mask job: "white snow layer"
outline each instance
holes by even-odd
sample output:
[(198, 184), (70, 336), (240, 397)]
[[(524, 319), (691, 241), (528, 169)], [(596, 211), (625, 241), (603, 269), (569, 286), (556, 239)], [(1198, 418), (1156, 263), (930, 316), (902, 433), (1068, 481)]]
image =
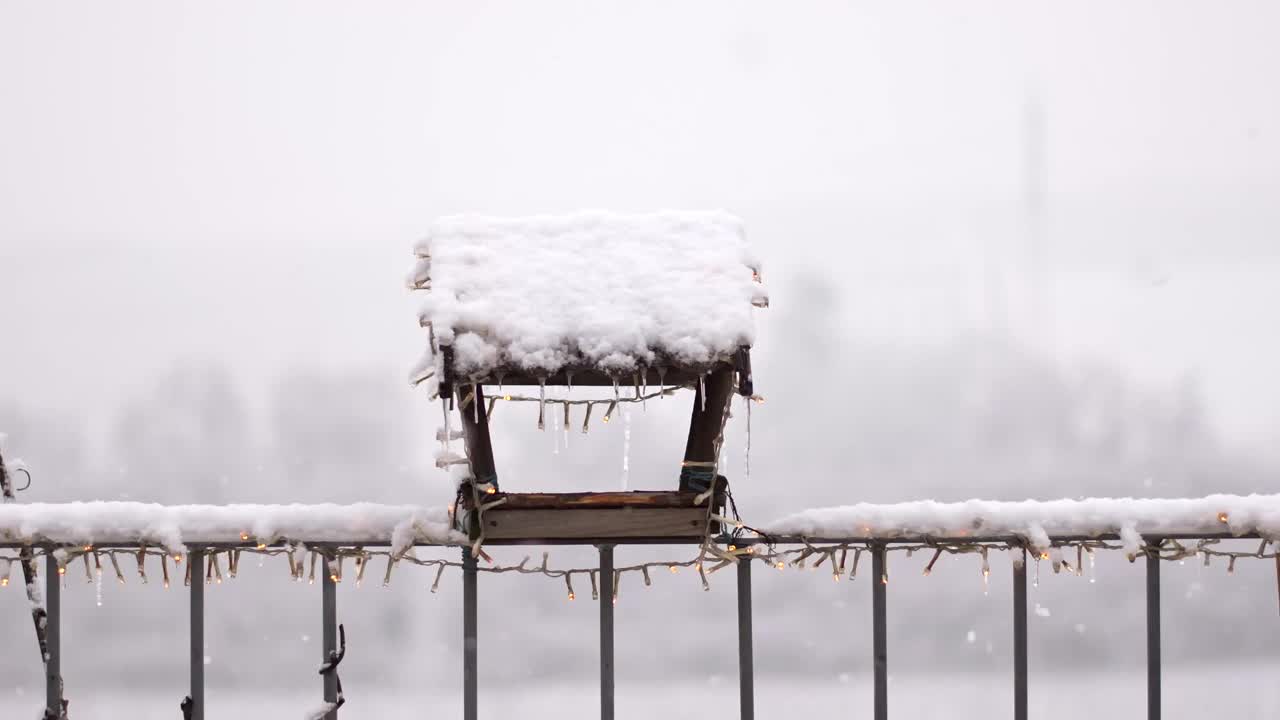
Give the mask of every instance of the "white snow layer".
[(188, 544), (241, 542), (245, 535), (260, 543), (281, 540), (313, 542), (387, 542), (399, 550), (418, 542), (437, 544), (466, 544), (466, 537), (450, 529), (447, 509), (361, 503), (350, 505), (187, 505), (169, 506), (132, 502), (77, 502), (61, 504), (9, 504), (0, 506), (0, 542), (75, 544), (79, 545), (148, 542), (176, 550)]
[(890, 504), (863, 504), (806, 510), (783, 518), (762, 528), (762, 532), (774, 535), (816, 539), (916, 537), (958, 538), (969, 537), (1015, 537), (1029, 541), (1034, 547), (1047, 548), (1050, 537), (1119, 535), (1130, 545), (1140, 536), (1152, 538), (1175, 534), (1258, 534), (1268, 538), (1280, 538), (1280, 495), (1215, 495), (1192, 499), (1095, 498), (1075, 500), (1001, 502), (977, 500), (952, 503), (925, 501)]
[(439, 218), (415, 250), (419, 260), (409, 280), (411, 287), (430, 290), (419, 321), (431, 324), (437, 345), (453, 345), (459, 375), (479, 379), (499, 367), (517, 367), (537, 375), (582, 366), (621, 373), (666, 362), (696, 366), (714, 363), (754, 340), (752, 305), (767, 306), (767, 293), (759, 278), (759, 265), (746, 244), (741, 220), (724, 212), (664, 212), (637, 216), (590, 210), (568, 215), (503, 219), (468, 215)]

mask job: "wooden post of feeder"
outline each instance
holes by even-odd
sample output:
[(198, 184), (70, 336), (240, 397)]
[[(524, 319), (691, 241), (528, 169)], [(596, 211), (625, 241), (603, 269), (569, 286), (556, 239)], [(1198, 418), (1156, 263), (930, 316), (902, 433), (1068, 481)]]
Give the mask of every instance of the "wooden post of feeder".
[[(470, 461), (473, 479), (478, 484), (491, 483), (496, 489), (498, 485), (486, 407), (481, 383), (477, 383), (471, 386), (459, 384), (456, 389), (467, 456)], [(464, 401), (471, 392), (474, 387), (474, 396), (469, 403)]]
[(722, 364), (717, 366), (696, 385), (687, 443), (680, 476), (679, 490), (683, 492), (704, 492), (713, 486), (716, 473), (716, 454), (733, 389), (734, 367)]

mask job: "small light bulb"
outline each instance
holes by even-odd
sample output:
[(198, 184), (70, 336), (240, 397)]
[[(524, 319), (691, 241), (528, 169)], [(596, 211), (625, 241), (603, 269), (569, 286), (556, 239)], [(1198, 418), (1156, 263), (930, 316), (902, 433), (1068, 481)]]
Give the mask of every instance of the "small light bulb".
[(571, 591), (567, 594), (568, 601), (574, 601), (576, 597), (575, 593)]
[(777, 561), (775, 564), (776, 569), (780, 571), (784, 570), (785, 568), (785, 562), (781, 561)]
[(672, 574), (678, 573), (679, 569), (677, 565), (671, 565), (670, 564), (669, 569)]
[(496, 488), (491, 486), (490, 487), (486, 489), (486, 494), (487, 494), (491, 495), (496, 493)]
[(247, 541), (249, 538), (249, 534), (245, 532), (241, 532), (240, 537), (241, 541)]
[(1218, 512), (1217, 518), (1220, 523), (1227, 523), (1229, 519), (1228, 513), (1224, 512)]
[(508, 401), (509, 401), (512, 399), (510, 394), (503, 396), (503, 400)]

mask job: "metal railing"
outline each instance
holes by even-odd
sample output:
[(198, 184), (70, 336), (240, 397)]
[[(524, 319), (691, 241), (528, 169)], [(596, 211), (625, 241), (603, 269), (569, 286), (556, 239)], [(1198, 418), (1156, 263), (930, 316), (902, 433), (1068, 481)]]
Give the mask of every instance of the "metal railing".
[[(824, 546), (856, 547), (872, 556), (871, 589), (872, 599), (873, 719), (888, 720), (888, 673), (886, 553), (895, 545), (943, 547), (959, 545), (997, 547), (1015, 552), (1012, 589), (1013, 699), (1015, 720), (1028, 719), (1027, 546), (1023, 537), (974, 538), (872, 537), (821, 540)], [(1149, 542), (1140, 553), (1145, 556), (1147, 683), (1147, 719), (1161, 719), (1161, 612), (1160, 551), (1166, 541), (1259, 539), (1259, 535), (1198, 534), (1176, 535)], [(190, 621), (190, 703), (183, 706), (192, 720), (204, 720), (205, 695), (204, 680), (205, 564), (207, 554), (254, 547), (250, 544), (189, 544), (188, 553)], [(621, 544), (653, 544), (645, 539), (546, 542), (550, 544), (596, 546), (599, 556), (600, 601), (599, 618), (600, 719), (613, 720), (615, 707), (614, 662), (614, 546)], [(63, 705), (60, 568), (53, 545), (36, 548), (45, 554), (45, 591), (47, 618), (46, 717), (60, 718)], [(469, 548), (462, 548), (463, 591), (463, 720), (478, 720), (478, 629), (477, 606), (480, 570)], [(752, 616), (752, 567), (763, 559), (749, 554), (740, 557), (736, 567), (738, 657), (741, 719), (753, 720), (755, 716)], [(331, 561), (339, 549), (385, 545), (385, 541), (305, 543), (324, 558), (320, 618), (322, 625), (322, 662), (330, 664), (338, 650), (336, 584)], [(322, 666), (324, 702), (338, 703), (340, 693), (335, 666), (327, 673)], [(1049, 538), (1053, 544), (1118, 540), (1118, 535)], [(804, 538), (769, 538), (769, 546), (812, 545)], [(742, 547), (763, 544), (763, 540), (718, 538)], [(98, 549), (142, 549), (142, 544), (120, 544)], [(326, 720), (337, 720), (337, 709), (326, 715)], [(443, 547), (422, 542), (418, 547)]]

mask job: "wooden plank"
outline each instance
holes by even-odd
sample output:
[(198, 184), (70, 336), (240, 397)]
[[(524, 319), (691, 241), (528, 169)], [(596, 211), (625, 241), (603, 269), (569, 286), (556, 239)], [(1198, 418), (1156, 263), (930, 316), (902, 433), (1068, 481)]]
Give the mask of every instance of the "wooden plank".
[(513, 510), (495, 508), (484, 513), (485, 537), (493, 540), (516, 539), (601, 539), (644, 537), (698, 538), (702, 536), (706, 521), (706, 510), (696, 508), (622, 508), (550, 510), (519, 509)]
[(680, 508), (706, 507), (706, 501), (700, 506), (695, 505), (697, 493), (666, 491), (630, 491), (632, 492), (568, 493), (498, 493), (484, 498), (485, 503), (504, 499), (503, 510), (520, 509), (619, 508), (623, 507)]
[[(664, 374), (660, 375), (656, 368), (650, 368), (634, 373), (651, 394), (663, 384), (667, 386), (679, 386), (695, 384), (700, 374), (722, 367), (736, 367), (736, 357), (733, 363), (727, 362), (704, 368), (668, 366)], [(616, 376), (623, 397), (631, 397), (635, 383), (632, 373), (624, 373), (613, 377), (592, 367), (569, 368), (573, 386), (588, 387), (612, 387)], [(483, 377), (473, 379), (477, 382), (491, 386), (516, 387), (539, 386), (539, 378), (521, 368), (509, 367), (497, 370)], [(565, 386), (569, 384), (569, 376), (563, 371), (545, 377), (545, 384), (549, 386)], [(463, 379), (456, 379), (460, 384)], [(447, 373), (451, 378), (453, 373)]]

